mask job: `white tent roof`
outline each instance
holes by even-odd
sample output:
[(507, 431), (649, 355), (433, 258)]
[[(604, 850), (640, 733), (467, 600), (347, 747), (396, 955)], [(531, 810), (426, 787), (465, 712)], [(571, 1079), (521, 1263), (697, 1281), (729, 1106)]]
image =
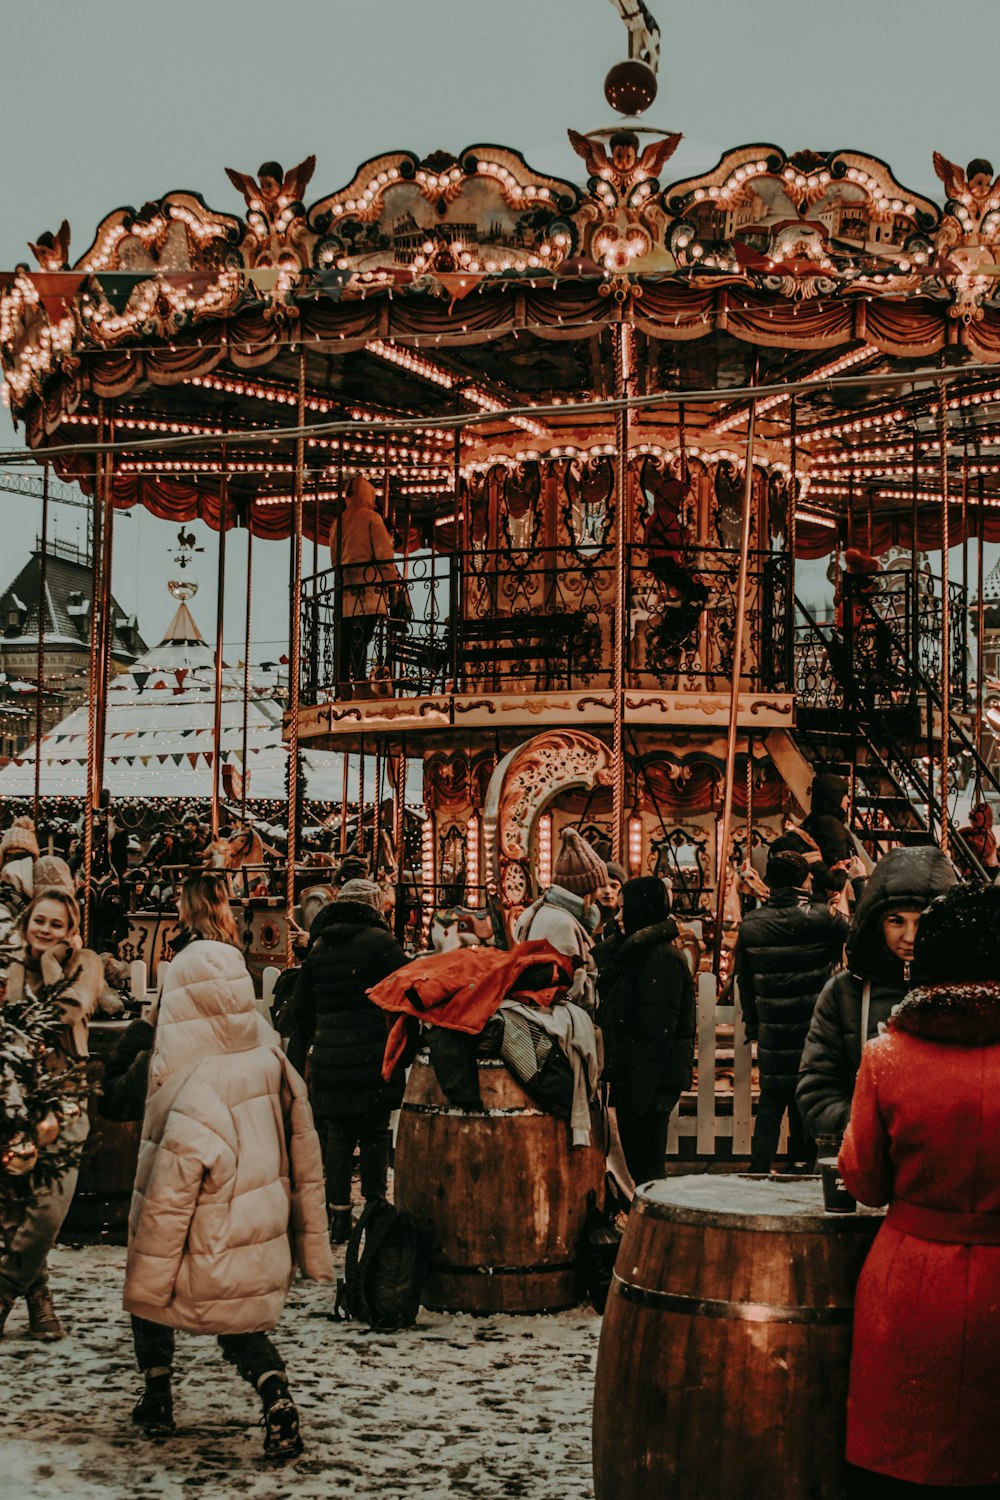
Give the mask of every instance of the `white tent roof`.
[[(215, 675), (214, 652), (206, 643), (186, 602), (180, 604), (162, 640), (109, 684), (105, 746), (104, 783), (113, 797), (209, 798), (212, 792), (214, 747), (213, 736)], [(282, 704), (252, 679), (247, 709), (247, 747), (248, 795), (252, 798), (284, 798), (287, 753), (282, 743)], [(87, 754), (88, 708), (82, 704), (41, 739), (41, 789), (44, 796), (83, 796)], [(220, 747), (222, 760), (243, 774), (243, 672), (224, 665)], [(327, 799), (341, 796), (341, 757), (330, 752), (308, 751), (302, 757), (309, 797)], [(31, 796), (34, 786), (35, 744), (0, 770), (0, 797)]]

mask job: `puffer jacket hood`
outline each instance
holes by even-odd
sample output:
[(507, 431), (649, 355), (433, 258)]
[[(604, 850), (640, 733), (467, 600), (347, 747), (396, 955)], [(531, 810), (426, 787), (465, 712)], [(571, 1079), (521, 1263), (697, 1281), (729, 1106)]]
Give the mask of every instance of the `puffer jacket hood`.
[(280, 1039), (257, 1012), (253, 984), (241, 952), (231, 945), (211, 940), (193, 940), (170, 964), (158, 1004), (156, 1041), (150, 1066), (150, 1093), (160, 1087), (168, 1077), (189, 1073), (207, 1057), (245, 1052), (261, 1045), (280, 1045)]
[(943, 894), (958, 883), (958, 876), (949, 859), (935, 847), (896, 848), (887, 854), (874, 869), (853, 917), (846, 950), (849, 970), (860, 978), (889, 977), (888, 968), (897, 968), (902, 978), (902, 965), (889, 954), (881, 930), (882, 918), (891, 907), (909, 907), (923, 910), (934, 898)]

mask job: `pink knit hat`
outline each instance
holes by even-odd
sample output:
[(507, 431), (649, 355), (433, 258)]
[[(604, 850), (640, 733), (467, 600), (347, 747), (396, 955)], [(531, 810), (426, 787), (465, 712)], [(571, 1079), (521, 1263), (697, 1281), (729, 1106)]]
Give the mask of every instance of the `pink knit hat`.
[(608, 877), (607, 867), (588, 843), (573, 829), (566, 829), (563, 834), (561, 847), (553, 870), (553, 880), (555, 884), (577, 895), (593, 894), (606, 885)]

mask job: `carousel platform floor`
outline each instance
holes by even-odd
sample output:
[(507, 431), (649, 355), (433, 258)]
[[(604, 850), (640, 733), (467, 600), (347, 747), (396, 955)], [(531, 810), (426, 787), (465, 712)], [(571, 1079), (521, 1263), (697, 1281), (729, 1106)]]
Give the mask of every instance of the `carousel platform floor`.
[[(445, 743), (454, 743), (455, 731), (496, 733), (507, 728), (537, 730), (541, 727), (585, 723), (610, 724), (614, 708), (613, 694), (607, 688), (576, 691), (519, 692), (512, 682), (494, 692), (363, 699), (301, 706), (298, 724), (300, 743), (318, 748), (352, 750), (370, 733), (416, 736), (430, 744), (441, 734)], [(631, 689), (625, 694), (625, 723), (636, 728), (687, 727), (725, 732), (730, 716), (730, 692), (719, 690), (665, 688)], [(793, 728), (796, 706), (792, 695), (745, 692), (739, 695), (738, 723), (758, 731)]]
[(298, 1461), (278, 1470), (263, 1465), (258, 1401), (207, 1337), (178, 1336), (175, 1411), (180, 1431), (169, 1441), (155, 1444), (136, 1435), (129, 1416), (140, 1386), (133, 1362), (129, 1322), (120, 1308), (126, 1251), (118, 1247), (57, 1248), (52, 1263), (54, 1296), (72, 1334), (59, 1345), (42, 1345), (28, 1338), (23, 1304), (13, 1309), (0, 1350), (0, 1401), (3, 1456), (0, 1490), (6, 1500), (137, 1500), (165, 1500), (196, 1495), (212, 1500), (312, 1500), (377, 1496), (381, 1500), (505, 1500), (591, 1500), (590, 1411), (600, 1319), (586, 1306), (547, 1317), (479, 1317), (421, 1312), (417, 1327), (396, 1335), (376, 1335), (330, 1320), (335, 1288), (296, 1282), (276, 1336), (300, 1408), (306, 1451)]

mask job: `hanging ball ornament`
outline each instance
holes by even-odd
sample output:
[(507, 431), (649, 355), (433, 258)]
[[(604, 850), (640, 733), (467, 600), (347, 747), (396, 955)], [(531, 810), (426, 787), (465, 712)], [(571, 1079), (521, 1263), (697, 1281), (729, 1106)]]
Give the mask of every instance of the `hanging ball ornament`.
[(657, 78), (652, 68), (640, 59), (630, 59), (614, 66), (607, 74), (604, 85), (605, 96), (608, 103), (618, 113), (628, 116), (639, 115), (649, 108), (657, 95)]
[(38, 1149), (35, 1143), (25, 1135), (21, 1134), (12, 1138), (0, 1158), (0, 1167), (10, 1176), (21, 1176), (30, 1173), (36, 1165), (38, 1158)]
[(60, 1129), (59, 1119), (51, 1110), (38, 1120), (35, 1129), (35, 1135), (37, 1143), (41, 1148), (52, 1144), (58, 1137)]

